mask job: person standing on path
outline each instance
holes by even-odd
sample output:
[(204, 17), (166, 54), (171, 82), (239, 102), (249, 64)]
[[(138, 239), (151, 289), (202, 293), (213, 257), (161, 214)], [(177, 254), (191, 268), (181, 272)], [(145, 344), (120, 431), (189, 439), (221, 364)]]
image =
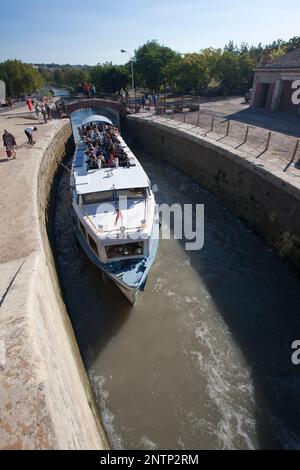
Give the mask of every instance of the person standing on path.
[(28, 97), (26, 101), (26, 103), (30, 112), (34, 111), (33, 110), (33, 105), (32, 100)]
[(43, 103), (41, 110), (43, 117), (45, 125), (48, 121), (48, 117), (45, 105)]
[(41, 108), (39, 104), (40, 103), (36, 103), (35, 108), (35, 112), (37, 117), (39, 121), (40, 124), (41, 122)]
[(46, 102), (45, 107), (48, 119), (49, 120), (51, 120), (51, 109), (49, 104), (47, 103), (49, 102)]
[(33, 133), (37, 131), (38, 130), (37, 127), (29, 127), (25, 128), (25, 131), (24, 131), (28, 139), (30, 146), (34, 146), (35, 142), (33, 138)]
[(3, 137), (3, 143), (6, 149), (7, 158), (9, 159), (14, 158), (12, 159), (16, 159), (16, 145), (17, 147), (16, 141), (14, 136), (5, 129), (4, 132), (2, 139)]

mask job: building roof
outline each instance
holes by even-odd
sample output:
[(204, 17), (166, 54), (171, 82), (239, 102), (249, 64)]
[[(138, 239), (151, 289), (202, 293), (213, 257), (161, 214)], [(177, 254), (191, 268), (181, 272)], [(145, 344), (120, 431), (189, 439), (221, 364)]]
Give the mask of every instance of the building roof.
[(258, 67), (258, 69), (293, 69), (295, 68), (300, 69), (300, 48), (298, 48), (294, 50), (269, 63), (263, 66)]

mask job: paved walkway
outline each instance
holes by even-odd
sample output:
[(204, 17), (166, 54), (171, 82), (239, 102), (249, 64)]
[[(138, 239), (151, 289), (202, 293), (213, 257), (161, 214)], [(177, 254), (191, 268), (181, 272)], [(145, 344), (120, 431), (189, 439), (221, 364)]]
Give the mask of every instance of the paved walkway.
[[(53, 120), (46, 124), (39, 124), (34, 114), (29, 114), (27, 106), (0, 114), (0, 131), (1, 135), (0, 150), (0, 206), (1, 210), (0, 225), (0, 264), (28, 256), (36, 248), (37, 242), (36, 237), (37, 229), (36, 224), (38, 219), (32, 213), (35, 202), (33, 199), (36, 194), (34, 185), (37, 184), (37, 175), (40, 158), (58, 130), (62, 128), (67, 120)], [(17, 159), (8, 161), (2, 139), (3, 129), (6, 129), (14, 135), (18, 146), (17, 153)], [(35, 135), (36, 145), (32, 148), (28, 146), (24, 129), (29, 126), (36, 126), (38, 130)]]
[(300, 145), (293, 163), (290, 163), (295, 140), (289, 141), (292, 137), (281, 134), (276, 134), (277, 142), (283, 152), (285, 152), (286, 157), (284, 160), (278, 149), (271, 149), (266, 152), (262, 152), (266, 143), (265, 138), (261, 147), (257, 147), (259, 128), (252, 128), (252, 132), (257, 134), (253, 138), (256, 145), (254, 148), (250, 144), (246, 145), (241, 145), (244, 133), (237, 136), (240, 138), (224, 137), (224, 134), (217, 134), (216, 128), (213, 133), (207, 128), (199, 127), (189, 121), (190, 115), (187, 116), (186, 123), (183, 122), (183, 114), (175, 114), (173, 119), (170, 115), (161, 115), (157, 116), (153, 111), (143, 111), (138, 114), (132, 116), (135, 118), (149, 120), (160, 123), (168, 127), (172, 127), (201, 139), (207, 140), (219, 146), (229, 150), (243, 158), (263, 171), (266, 171), (292, 186), (298, 191), (300, 188), (300, 165), (296, 163), (300, 157)]
[[(300, 116), (295, 116), (282, 113), (275, 113), (265, 110), (254, 110), (244, 103), (241, 97), (208, 100), (201, 103), (200, 119), (198, 124), (198, 112), (187, 113), (185, 117), (182, 113), (175, 113), (173, 117), (169, 115), (166, 119), (173, 119), (182, 123), (184, 121), (195, 128), (195, 132), (205, 134), (211, 139), (223, 143), (230, 148), (240, 149), (247, 154), (258, 159), (263, 165), (267, 165), (274, 170), (278, 169), (300, 179), (300, 144), (294, 156), (297, 142), (300, 138)], [(265, 151), (268, 141), (269, 131), (271, 135), (268, 150)], [(150, 114), (142, 111), (141, 116)], [(214, 116), (213, 129), (211, 132), (212, 122)], [(246, 142), (246, 131), (248, 133)]]
[[(38, 179), (41, 162), (47, 148), (53, 143), (54, 137), (60, 133), (63, 145), (69, 133), (68, 120), (54, 120), (46, 124), (40, 124), (24, 107), (0, 114), (0, 134), (5, 129), (14, 134), (18, 145), (17, 160), (7, 161), (5, 150), (0, 142), (0, 205), (1, 209), (0, 224), (0, 449), (98, 449), (107, 448), (106, 438), (97, 418), (87, 378), (67, 314), (63, 305), (51, 264), (51, 259), (46, 256), (39, 219), (38, 204)], [(38, 127), (35, 148), (28, 147), (24, 130), (29, 125)]]

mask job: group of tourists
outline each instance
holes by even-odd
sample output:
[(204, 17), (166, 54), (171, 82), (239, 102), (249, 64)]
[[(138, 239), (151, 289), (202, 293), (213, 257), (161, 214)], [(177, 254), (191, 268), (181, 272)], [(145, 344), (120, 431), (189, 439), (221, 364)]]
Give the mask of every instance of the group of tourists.
[(86, 126), (78, 127), (79, 135), (82, 141), (85, 141), (87, 145), (87, 149), (85, 153), (88, 158), (87, 160), (88, 170), (106, 168), (130, 167), (130, 161), (120, 142), (118, 128), (111, 125), (101, 125), (91, 124)]
[(40, 124), (41, 123), (43, 122), (46, 123), (52, 119), (52, 108), (48, 103), (47, 101), (46, 103), (40, 102), (36, 102), (35, 107), (35, 112)]
[(94, 84), (89, 84), (88, 82), (84, 82), (81, 86), (82, 91), (84, 95), (88, 98), (94, 98), (96, 95), (96, 88)]
[(144, 94), (141, 99), (143, 109), (145, 109), (145, 107), (148, 107), (150, 111), (150, 109), (152, 105), (156, 108), (157, 100), (157, 95), (148, 95)]
[(64, 105), (62, 101), (57, 101), (54, 103), (49, 102), (48, 97), (40, 99), (35, 101), (29, 97), (28, 97), (26, 101), (28, 108), (31, 113), (35, 112), (40, 124), (43, 122), (46, 123), (50, 120), (56, 118), (61, 119), (65, 113)]

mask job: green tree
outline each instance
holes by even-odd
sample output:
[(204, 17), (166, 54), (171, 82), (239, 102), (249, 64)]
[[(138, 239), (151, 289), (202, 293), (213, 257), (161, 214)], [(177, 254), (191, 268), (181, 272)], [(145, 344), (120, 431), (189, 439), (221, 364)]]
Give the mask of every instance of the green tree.
[(168, 77), (166, 66), (176, 59), (180, 59), (180, 54), (179, 54), (168, 47), (160, 45), (156, 40), (152, 40), (140, 47), (135, 52), (135, 66), (138, 82), (140, 85), (145, 87), (152, 91), (158, 92), (161, 88), (166, 86)]
[(277, 59), (286, 54), (286, 50), (285, 47), (280, 47), (276, 49), (270, 51), (270, 58), (272, 61)]
[(286, 52), (290, 52), (298, 48), (300, 48), (300, 36), (296, 37), (294, 37), (287, 41), (286, 46), (285, 45)]
[(210, 58), (206, 53), (189, 53), (191, 54), (186, 54), (182, 57), (177, 57), (166, 66), (164, 73), (167, 79), (168, 84), (183, 92), (189, 92), (193, 90), (200, 92), (206, 90), (211, 79)]
[(91, 81), (95, 84), (97, 91), (102, 91), (106, 93), (114, 93), (123, 88), (125, 89), (128, 86), (129, 80), (128, 68), (123, 65), (114, 65), (111, 63), (105, 63), (103, 64), (99, 64), (92, 68), (90, 76), (91, 76)]
[(37, 69), (33, 68), (31, 65), (25, 64), (18, 60), (8, 60), (0, 64), (0, 78), (6, 83), (7, 91), (7, 96), (13, 97), (19, 94), (29, 94), (33, 92), (42, 88), (45, 82), (44, 79)]
[(41, 67), (38, 68), (39, 72), (42, 76), (46, 84), (50, 84), (53, 83), (53, 72), (51, 72), (48, 68), (39, 66)]
[(251, 85), (253, 78), (253, 69), (255, 68), (256, 64), (249, 54), (237, 55), (231, 52), (225, 51), (220, 56), (215, 66), (214, 75), (216, 79), (220, 81), (223, 88), (226, 94), (237, 93), (244, 93)]
[(90, 80), (90, 73), (85, 69), (73, 67), (69, 67), (64, 70), (63, 71), (63, 85), (71, 88), (75, 90), (79, 88), (80, 87), (82, 83), (91, 81)]

